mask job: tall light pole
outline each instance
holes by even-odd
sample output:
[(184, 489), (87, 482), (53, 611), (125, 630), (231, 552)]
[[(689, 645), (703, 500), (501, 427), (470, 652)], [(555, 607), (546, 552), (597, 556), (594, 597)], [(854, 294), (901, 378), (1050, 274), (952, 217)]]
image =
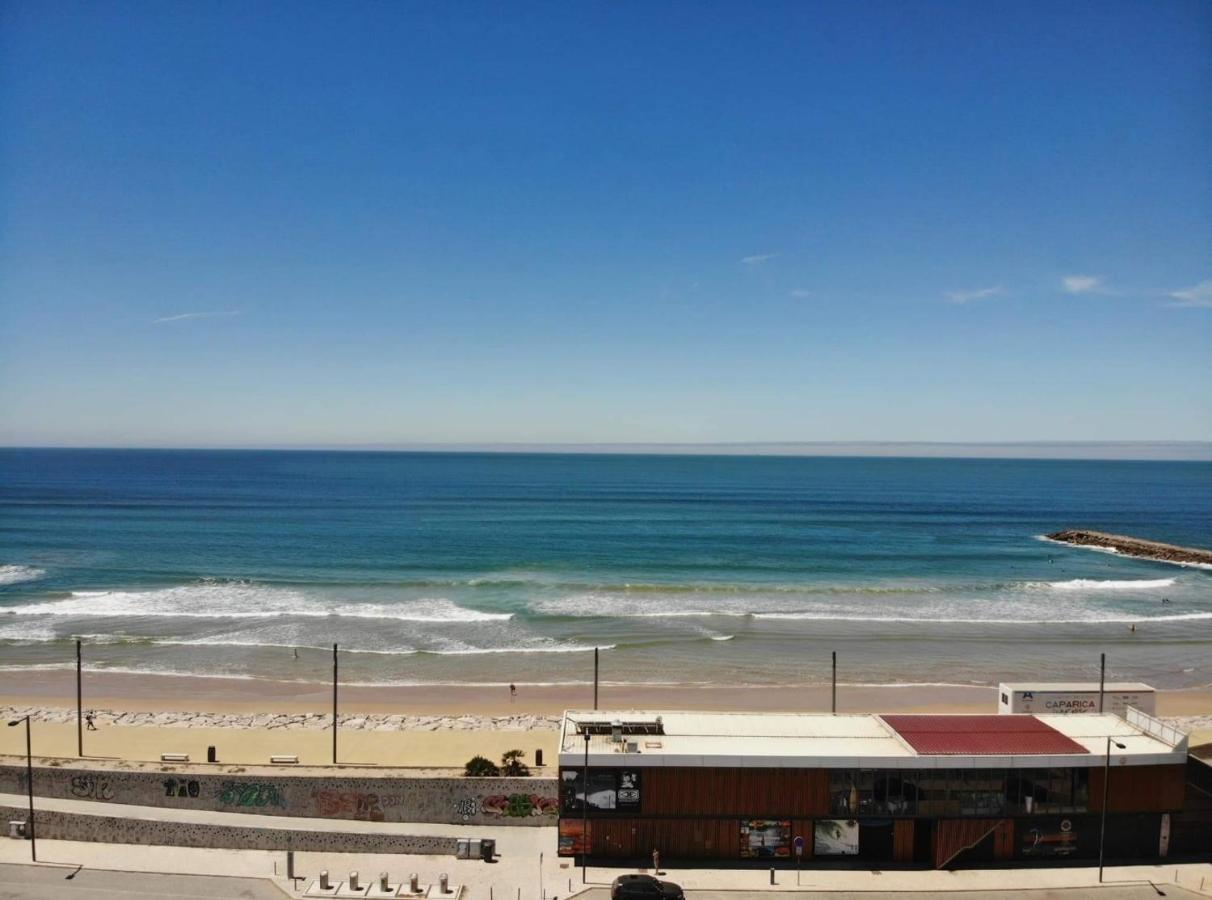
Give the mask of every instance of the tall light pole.
[(83, 727), (82, 704), (82, 640), (76, 639), (76, 687), (78, 756), (83, 759)]
[(1107, 736), (1107, 741), (1104, 768), (1104, 779), (1101, 818), (1099, 849), (1099, 868), (1098, 879), (1099, 883), (1103, 882), (1105, 832), (1109, 791), (1109, 767), (1111, 748), (1112, 743), (1119, 749), (1126, 749), (1126, 745), (1112, 740), (1111, 736)]
[(29, 810), (28, 828), (31, 845), (31, 861), (37, 862), (34, 813), (34, 799), (32, 757), (31, 724), (31, 718), (28, 714), (22, 718), (8, 722), (9, 727), (17, 726), (24, 720), (26, 731), (26, 754), (27, 786)]
[(587, 723), (584, 738), (583, 799), (582, 866), (582, 874), (583, 884), (587, 882), (587, 862), (589, 851), (589, 836), (588, 821), (589, 799), (589, 751), (591, 736)]
[(338, 643), (333, 643), (333, 656), (332, 660), (333, 666), (333, 714), (332, 757), (332, 764), (337, 765), (338, 719)]

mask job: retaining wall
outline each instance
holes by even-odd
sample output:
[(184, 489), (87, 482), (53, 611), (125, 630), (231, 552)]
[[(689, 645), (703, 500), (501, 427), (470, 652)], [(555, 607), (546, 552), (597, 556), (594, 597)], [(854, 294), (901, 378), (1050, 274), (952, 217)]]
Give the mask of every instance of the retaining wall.
[[(457, 840), (451, 837), (315, 831), (173, 822), (40, 810), (36, 810), (36, 837), (40, 839), (215, 848), (397, 854), (454, 855)], [(0, 805), (0, 822), (28, 820), (28, 809)]]
[[(34, 768), (34, 793), (46, 797), (119, 803), (163, 808), (241, 812), (269, 815), (393, 822), (528, 826), (555, 825), (558, 813), (558, 783), (555, 777), (508, 778), (396, 777), (334, 773), (330, 775), (244, 774), (171, 771), (159, 772), (91, 769), (67, 766)], [(26, 793), (24, 766), (0, 766), (0, 793)]]

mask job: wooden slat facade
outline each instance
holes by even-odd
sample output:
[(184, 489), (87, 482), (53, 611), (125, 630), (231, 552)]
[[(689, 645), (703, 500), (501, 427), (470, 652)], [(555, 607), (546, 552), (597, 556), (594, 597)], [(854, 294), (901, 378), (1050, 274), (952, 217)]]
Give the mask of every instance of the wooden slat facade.
[[(1168, 766), (1139, 766), (1111, 767), (1108, 812), (1177, 812), (1185, 807), (1187, 766), (1180, 764)], [(1104, 787), (1104, 769), (1091, 768), (1089, 780), (1089, 810), (1101, 813)]]
[[(643, 769), (641, 811), (591, 814), (593, 857), (647, 861), (655, 847), (665, 859), (741, 859), (742, 823), (748, 819), (790, 820), (792, 836), (805, 837), (805, 861), (813, 857), (814, 819), (831, 819), (828, 769), (767, 769), (654, 767)], [(1187, 772), (1184, 765), (1111, 768), (1111, 813), (1178, 812), (1184, 808)], [(920, 816), (892, 819), (890, 861), (903, 863), (922, 862), (942, 851), (959, 849), (938, 846), (938, 828), (959, 828), (960, 822), (944, 825), (942, 819)], [(1002, 820), (968, 821), (993, 829), (993, 855), (1001, 861), (1016, 858), (1015, 834), (1027, 824), (1008, 816)], [(1101, 812), (1103, 769), (1090, 769), (1088, 812)]]
[(894, 821), (893, 840), (893, 860), (899, 862), (910, 862), (914, 859), (915, 822), (911, 819), (900, 819)]
[(829, 810), (829, 784), (827, 771), (823, 769), (704, 769), (671, 767), (646, 769), (644, 773), (643, 808), (645, 815), (721, 816), (788, 818), (827, 815)]

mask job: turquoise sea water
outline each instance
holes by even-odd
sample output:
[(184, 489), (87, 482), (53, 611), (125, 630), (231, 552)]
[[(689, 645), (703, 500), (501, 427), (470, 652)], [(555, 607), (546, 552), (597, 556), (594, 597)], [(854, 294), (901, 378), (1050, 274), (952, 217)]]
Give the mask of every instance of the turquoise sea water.
[(1212, 545), (1212, 463), (517, 454), (0, 450), (0, 667), (68, 666), (75, 636), (86, 638), (91, 665), (115, 669), (324, 679), (322, 648), (340, 642), (347, 679), (371, 683), (582, 682), (591, 676), (591, 648), (601, 646), (604, 679), (619, 682), (772, 684), (827, 681), (830, 650), (837, 649), (852, 683), (993, 682), (1006, 677), (1090, 677), (1105, 649), (1112, 677), (1142, 679), (1166, 687), (1212, 683), (1212, 572), (1044, 543), (1043, 532), (1084, 526), (1191, 545)]

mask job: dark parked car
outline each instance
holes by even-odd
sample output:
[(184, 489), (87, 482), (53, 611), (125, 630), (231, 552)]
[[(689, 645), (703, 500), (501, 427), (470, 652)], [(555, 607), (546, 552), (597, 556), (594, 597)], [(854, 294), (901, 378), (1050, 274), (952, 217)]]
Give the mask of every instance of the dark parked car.
[(660, 880), (652, 876), (643, 874), (627, 874), (615, 878), (611, 887), (611, 900), (684, 900), (683, 888), (674, 883)]

